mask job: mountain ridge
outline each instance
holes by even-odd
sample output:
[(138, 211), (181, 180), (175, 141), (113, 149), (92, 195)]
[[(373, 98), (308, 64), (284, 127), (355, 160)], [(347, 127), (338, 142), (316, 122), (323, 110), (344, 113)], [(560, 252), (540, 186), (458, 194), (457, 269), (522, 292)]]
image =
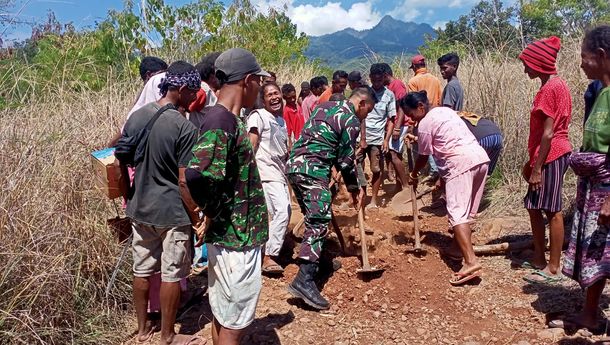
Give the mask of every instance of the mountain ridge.
[(309, 45), (305, 52), (307, 58), (317, 59), (331, 67), (336, 67), (344, 65), (346, 61), (362, 59), (377, 54), (389, 59), (403, 54), (412, 55), (418, 53), (418, 48), (424, 44), (427, 36), (435, 37), (437, 32), (428, 24), (423, 23), (405, 22), (386, 15), (373, 28), (364, 30), (356, 30), (352, 28), (348, 28), (332, 33), (319, 36), (311, 36)]

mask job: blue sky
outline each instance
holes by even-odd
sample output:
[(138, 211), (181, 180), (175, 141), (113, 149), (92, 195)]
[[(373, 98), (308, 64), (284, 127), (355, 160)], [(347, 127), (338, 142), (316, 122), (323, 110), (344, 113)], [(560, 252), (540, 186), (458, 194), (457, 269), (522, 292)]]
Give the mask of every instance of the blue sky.
[[(330, 1), (314, 0), (251, 0), (263, 11), (270, 7), (282, 8), (287, 7), (287, 14), (297, 25), (298, 29), (310, 35), (320, 35), (337, 31), (349, 27), (361, 30), (370, 28), (377, 24), (384, 15), (389, 14), (398, 19), (420, 23), (427, 23), (435, 27), (441, 27), (448, 21), (468, 12), (479, 0), (334, 0)], [(9, 9), (9, 15), (16, 15), (20, 19), (30, 21), (43, 21), (48, 11), (53, 11), (60, 22), (72, 22), (78, 28), (94, 26), (96, 21), (101, 21), (111, 9), (123, 9), (123, 0), (15, 0), (13, 8)], [(3, 36), (5, 40), (28, 38), (31, 31), (28, 26), (15, 26), (7, 29)], [(167, 4), (178, 5), (189, 2), (189, 0), (166, 0)], [(6, 29), (0, 27), (0, 34)], [(143, 0), (135, 0), (138, 5)], [(222, 0), (228, 4), (231, 0)]]

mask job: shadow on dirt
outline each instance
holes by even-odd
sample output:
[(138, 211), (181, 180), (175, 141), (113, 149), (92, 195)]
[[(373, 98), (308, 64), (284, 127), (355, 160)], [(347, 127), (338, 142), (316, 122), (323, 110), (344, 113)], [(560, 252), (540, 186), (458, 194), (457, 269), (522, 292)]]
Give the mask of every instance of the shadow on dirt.
[(288, 324), (294, 321), (295, 317), (292, 311), (290, 311), (284, 314), (269, 314), (265, 317), (255, 319), (251, 326), (248, 329), (246, 334), (240, 343), (244, 345), (249, 344), (261, 344), (278, 345), (282, 344), (280, 339), (276, 331), (277, 330), (282, 328)]

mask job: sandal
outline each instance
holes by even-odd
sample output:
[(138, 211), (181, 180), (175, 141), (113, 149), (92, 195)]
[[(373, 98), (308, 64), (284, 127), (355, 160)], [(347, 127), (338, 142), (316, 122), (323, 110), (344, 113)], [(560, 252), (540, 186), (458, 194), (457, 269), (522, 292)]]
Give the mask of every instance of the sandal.
[(480, 277), (480, 271), (483, 267), (481, 265), (477, 265), (463, 272), (458, 272), (453, 274), (452, 279), (449, 280), (449, 283), (454, 286), (459, 286), (469, 281), (478, 277)]
[(602, 322), (598, 322), (598, 324), (593, 328), (584, 325), (572, 317), (568, 317), (565, 319), (559, 319), (553, 320), (548, 323), (548, 328), (560, 328), (566, 330), (573, 330), (578, 331), (579, 334), (584, 337), (589, 337), (595, 334), (599, 334), (605, 332), (605, 324)]
[(263, 266), (262, 268), (262, 272), (268, 274), (281, 274), (285, 271), (284, 270), (279, 264), (269, 264), (271, 265)]
[[(537, 269), (532, 273), (523, 277), (526, 282), (533, 284), (556, 284), (561, 282), (564, 278), (559, 274), (554, 276), (547, 273), (539, 269)], [(542, 279), (538, 279), (535, 277), (542, 277)]]
[(517, 266), (523, 269), (532, 270), (540, 270), (545, 268), (543, 267), (538, 267), (526, 260), (527, 261), (524, 261), (520, 264)]

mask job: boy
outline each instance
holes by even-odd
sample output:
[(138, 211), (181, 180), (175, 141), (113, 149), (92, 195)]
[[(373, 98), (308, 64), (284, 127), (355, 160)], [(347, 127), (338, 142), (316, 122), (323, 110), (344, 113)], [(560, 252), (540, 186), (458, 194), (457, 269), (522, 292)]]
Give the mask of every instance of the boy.
[(282, 87), (282, 94), (285, 104), (283, 111), (283, 117), (286, 123), (288, 134), (288, 143), (289, 151), (292, 147), (292, 143), (299, 139), (299, 138), (304, 125), (304, 121), (301, 108), (296, 101), (296, 88), (291, 84), (284, 84)]
[(381, 204), (377, 199), (379, 189), (381, 185), (381, 178), (383, 170), (383, 157), (389, 150), (389, 144), (393, 131), (394, 125), (393, 121), (396, 116), (396, 101), (393, 93), (384, 86), (384, 75), (385, 69), (382, 64), (377, 63), (370, 66), (370, 78), (375, 95), (378, 102), (366, 119), (365, 148), (360, 153), (358, 160), (360, 164), (364, 163), (365, 154), (369, 159), (370, 167), (372, 174), (372, 196), (371, 203), (366, 207), (375, 208)]
[(457, 75), (457, 71), (459, 67), (459, 56), (455, 53), (449, 53), (442, 56), (437, 60), (443, 79), (447, 80), (447, 84), (444, 89), (441, 98), (441, 106), (448, 107), (456, 111), (463, 111), (464, 95), (463, 89)]
[(343, 95), (348, 83), (348, 76), (347, 72), (340, 70), (333, 72), (333, 78), (331, 87), (325, 90), (320, 96), (318, 100), (318, 104), (320, 104), (329, 101), (331, 96), (334, 94), (339, 94)]
[(320, 96), (325, 90), (325, 83), (323, 77), (313, 77), (310, 82), (310, 91), (311, 91), (310, 95), (306, 97), (303, 101), (302, 107), (302, 111), (303, 117), (305, 122), (307, 122), (313, 110), (317, 104)]

